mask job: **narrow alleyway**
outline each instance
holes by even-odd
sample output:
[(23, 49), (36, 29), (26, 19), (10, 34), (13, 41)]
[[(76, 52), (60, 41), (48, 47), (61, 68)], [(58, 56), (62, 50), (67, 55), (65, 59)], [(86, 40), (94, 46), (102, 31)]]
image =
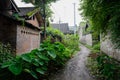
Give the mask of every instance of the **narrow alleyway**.
[(62, 71), (59, 72), (61, 73), (57, 73), (55, 77), (54, 77), (49, 80), (93, 80), (92, 77), (90, 77), (89, 73), (85, 65), (87, 57), (88, 56), (90, 52), (89, 49), (88, 49), (85, 47), (81, 45), (81, 51), (77, 53), (79, 54), (77, 54), (71, 59), (70, 59), (66, 65), (65, 69)]

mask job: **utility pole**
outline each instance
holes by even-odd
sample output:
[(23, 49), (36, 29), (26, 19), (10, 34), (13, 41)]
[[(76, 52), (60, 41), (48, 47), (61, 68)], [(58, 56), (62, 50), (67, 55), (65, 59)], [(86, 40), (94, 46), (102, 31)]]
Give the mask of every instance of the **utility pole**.
[(61, 19), (59, 17), (59, 29), (60, 31), (61, 23)]
[(44, 25), (43, 23), (44, 29), (44, 39), (46, 39), (46, 10), (45, 6), (46, 8), (45, 3), (46, 3), (45, 0), (42, 0), (43, 4), (43, 15)]
[(74, 35), (76, 32), (76, 3), (73, 3), (74, 7)]

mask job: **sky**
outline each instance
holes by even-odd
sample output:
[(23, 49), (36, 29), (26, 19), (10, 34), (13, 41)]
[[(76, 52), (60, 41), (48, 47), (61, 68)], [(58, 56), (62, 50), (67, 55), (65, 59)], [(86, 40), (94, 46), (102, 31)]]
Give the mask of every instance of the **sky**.
[[(79, 25), (79, 24), (82, 20), (81, 15), (80, 17), (80, 12), (78, 11), (79, 5), (79, 1), (81, 0), (60, 0), (55, 3), (52, 3), (52, 4), (51, 8), (54, 13), (52, 18), (54, 22), (52, 23), (59, 23), (59, 21), (62, 23), (68, 23), (70, 27), (71, 26), (74, 26), (74, 7), (73, 3), (77, 4), (76, 5), (76, 10), (75, 8), (76, 16), (76, 24)], [(23, 0), (14, 0), (16, 3), (18, 7), (33, 7), (33, 5), (31, 3), (27, 4), (23, 2), (20, 2)]]
[(53, 23), (59, 23), (59, 21), (62, 23), (68, 23), (70, 27), (71, 26), (74, 26), (74, 7), (73, 3), (77, 4), (76, 5), (76, 10), (75, 8), (76, 16), (76, 23), (78, 26), (81, 20), (82, 22), (82, 17), (80, 16), (80, 12), (78, 11), (79, 5), (79, 1), (81, 0), (60, 0), (55, 3), (52, 3), (52, 4), (51, 8), (54, 13), (52, 19), (53, 19)]

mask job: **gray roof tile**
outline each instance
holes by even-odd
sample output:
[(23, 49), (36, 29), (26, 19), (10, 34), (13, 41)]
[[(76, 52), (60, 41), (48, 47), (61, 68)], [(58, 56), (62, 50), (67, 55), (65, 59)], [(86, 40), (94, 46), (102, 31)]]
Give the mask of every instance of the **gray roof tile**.
[(67, 33), (69, 33), (69, 30), (68, 23), (61, 23), (59, 24), (51, 24), (53, 28), (57, 29), (66, 34)]

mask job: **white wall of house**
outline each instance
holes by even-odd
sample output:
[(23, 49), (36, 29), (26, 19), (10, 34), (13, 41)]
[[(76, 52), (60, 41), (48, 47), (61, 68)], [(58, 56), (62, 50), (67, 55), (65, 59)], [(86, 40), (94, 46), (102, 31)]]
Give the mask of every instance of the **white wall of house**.
[(114, 46), (109, 38), (108, 34), (103, 41), (102, 39), (101, 42), (101, 51), (102, 51), (108, 55), (120, 61), (120, 50), (119, 49), (115, 49)]
[(79, 33), (79, 39), (81, 40), (83, 34), (83, 30), (82, 27), (79, 27), (78, 33), (79, 31), (78, 35)]
[(87, 34), (87, 35), (82, 36), (80, 40), (82, 43), (92, 46), (92, 35), (91, 34)]
[(80, 42), (81, 42), (88, 45), (92, 46), (92, 34), (89, 34), (83, 35), (83, 31), (84, 27), (80, 27), (78, 33), (80, 38)]

